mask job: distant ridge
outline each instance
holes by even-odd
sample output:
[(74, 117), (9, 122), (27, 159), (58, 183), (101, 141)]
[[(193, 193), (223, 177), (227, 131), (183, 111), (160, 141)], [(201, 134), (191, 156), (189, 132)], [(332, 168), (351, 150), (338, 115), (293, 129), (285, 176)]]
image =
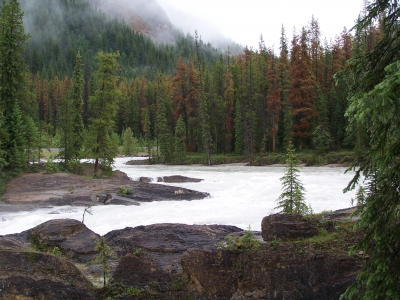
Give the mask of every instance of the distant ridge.
[(156, 42), (163, 43), (175, 43), (175, 30), (166, 13), (156, 0), (91, 0), (95, 7), (112, 16), (123, 19), (130, 28), (136, 32), (141, 33)]

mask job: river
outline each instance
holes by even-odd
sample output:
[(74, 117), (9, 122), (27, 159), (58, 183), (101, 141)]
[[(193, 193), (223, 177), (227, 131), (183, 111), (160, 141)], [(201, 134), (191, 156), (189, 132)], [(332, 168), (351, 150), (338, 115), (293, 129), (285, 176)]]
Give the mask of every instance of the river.
[[(194, 166), (137, 165), (133, 166), (128, 166), (124, 163), (132, 158), (116, 158), (115, 168), (124, 172), (134, 180), (142, 176), (153, 178), (164, 176), (179, 175), (204, 179), (198, 183), (191, 183), (169, 184), (209, 193), (210, 197), (202, 200), (186, 201), (172, 201), (143, 203), (139, 206), (98, 206), (91, 209), (92, 215), (85, 214), (85, 224), (92, 230), (99, 234), (104, 234), (112, 230), (158, 223), (217, 224), (234, 225), (244, 229), (260, 230), (262, 217), (275, 213), (276, 201), (281, 192), (281, 183), (279, 179), (283, 176), (284, 168), (279, 166), (249, 167), (240, 165)], [(307, 205), (311, 205), (314, 212), (321, 212), (325, 210), (335, 210), (349, 207), (355, 191), (344, 194), (343, 190), (354, 174), (350, 173), (345, 174), (345, 167), (302, 167), (300, 173), (300, 179), (306, 190), (305, 196)], [(33, 227), (50, 219), (67, 218), (82, 220), (83, 207), (76, 207), (64, 206), (37, 210), (28, 212), (0, 213), (0, 235), (20, 232)]]

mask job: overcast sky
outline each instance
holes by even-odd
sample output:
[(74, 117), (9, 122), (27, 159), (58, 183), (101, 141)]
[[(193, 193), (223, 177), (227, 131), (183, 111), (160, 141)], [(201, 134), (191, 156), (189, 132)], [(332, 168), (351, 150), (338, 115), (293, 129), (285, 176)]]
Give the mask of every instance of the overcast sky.
[(322, 37), (329, 39), (342, 32), (344, 27), (350, 29), (354, 24), (362, 7), (363, 0), (253, 0), (157, 0), (166, 12), (172, 23), (185, 32), (189, 32), (193, 35), (196, 28), (204, 41), (212, 40), (218, 32), (240, 44), (258, 49), (258, 43), (261, 33), (267, 47), (275, 46), (275, 50), (279, 48), (279, 41), (281, 25), (284, 25), (289, 44), (292, 38), (294, 26), (298, 30), (309, 24), (312, 16), (319, 21)]

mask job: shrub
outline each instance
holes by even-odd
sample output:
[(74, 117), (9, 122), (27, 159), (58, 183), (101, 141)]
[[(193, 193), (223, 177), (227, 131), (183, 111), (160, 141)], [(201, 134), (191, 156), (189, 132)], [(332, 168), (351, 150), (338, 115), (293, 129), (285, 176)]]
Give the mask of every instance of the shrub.
[(253, 232), (248, 229), (240, 236), (229, 236), (225, 237), (224, 241), (219, 243), (218, 245), (218, 249), (230, 250), (245, 251), (255, 251), (259, 250), (261, 246), (261, 242), (255, 238), (255, 236)]

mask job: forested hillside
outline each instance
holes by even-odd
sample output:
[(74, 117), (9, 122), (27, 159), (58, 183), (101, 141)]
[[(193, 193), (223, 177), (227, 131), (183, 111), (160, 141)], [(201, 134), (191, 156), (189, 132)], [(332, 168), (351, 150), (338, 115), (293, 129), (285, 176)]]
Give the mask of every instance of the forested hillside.
[[(107, 116), (109, 127), (103, 129), (103, 135), (109, 138), (109, 144), (116, 146), (129, 132), (130, 138), (145, 142), (149, 148), (158, 144), (158, 159), (166, 163), (180, 161), (185, 152), (200, 152), (207, 156), (224, 153), (244, 154), (252, 164), (259, 155), (284, 150), (290, 139), (298, 149), (311, 149), (318, 152), (343, 149), (363, 149), (365, 134), (356, 128), (346, 132), (347, 122), (346, 116), (348, 88), (354, 79), (347, 75), (335, 75), (347, 66), (349, 58), (369, 52), (380, 39), (380, 27), (372, 25), (352, 35), (345, 29), (331, 40), (322, 42), (318, 20), (313, 18), (291, 37), (287, 38), (283, 25), (278, 52), (265, 45), (261, 35), (258, 49), (245, 48), (240, 55), (231, 55), (228, 49), (222, 54), (196, 37), (180, 35), (177, 43), (156, 45), (149, 39), (134, 31), (121, 20), (111, 18), (86, 0), (37, 0), (34, 5), (28, 0), (3, 5), (3, 10), (12, 4), (26, 14), (20, 19), (14, 14), (10, 18), (21, 23), (30, 36), (14, 40), (16, 47), (22, 47), (18, 59), (23, 58), (26, 68), (17, 69), (26, 80), (20, 82), (25, 91), (19, 102), (22, 126), (29, 127), (41, 137), (30, 143), (33, 150), (51, 146), (68, 149), (68, 135), (77, 135), (88, 143), (95, 122), (103, 122), (94, 103), (99, 93), (105, 93), (104, 86), (99, 79), (102, 66), (100, 57), (109, 55), (116, 61), (108, 71), (114, 75), (111, 101), (114, 107)], [(70, 158), (89, 155), (83, 141)], [(81, 131), (71, 132), (66, 129), (82, 117), (83, 126)], [(77, 111), (75, 121), (66, 119), (62, 114)], [(26, 162), (40, 156), (20, 153)], [(7, 51), (7, 36), (3, 36), (3, 51)], [(25, 136), (21, 141), (21, 146), (32, 138)], [(11, 106), (3, 110), (5, 115), (12, 110)], [(75, 97), (75, 104), (68, 103)]]

